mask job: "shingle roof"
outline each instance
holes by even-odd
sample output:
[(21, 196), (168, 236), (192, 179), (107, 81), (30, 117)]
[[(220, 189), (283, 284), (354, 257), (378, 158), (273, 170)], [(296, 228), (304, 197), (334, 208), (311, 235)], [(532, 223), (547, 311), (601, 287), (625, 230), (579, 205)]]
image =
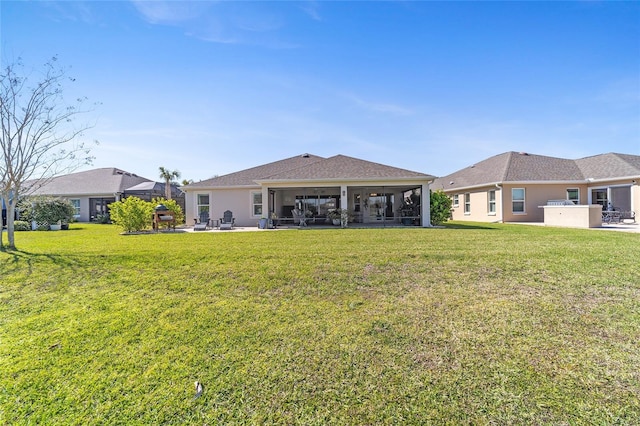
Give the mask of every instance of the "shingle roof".
[(612, 153), (573, 160), (525, 153), (507, 152), (489, 158), (471, 166), (435, 180), (433, 188), (446, 190), (510, 182), (548, 182), (571, 181), (584, 181), (588, 178), (603, 179), (621, 177), (640, 176), (640, 156)]
[(36, 189), (30, 193), (34, 195), (88, 195), (115, 194), (143, 182), (151, 182), (150, 180), (116, 168), (100, 168), (92, 170), (74, 173), (56, 177), (53, 178), (42, 186), (38, 187), (38, 181), (27, 182)]
[(432, 176), (421, 173), (393, 167), (342, 155), (338, 155), (328, 158), (307, 154), (298, 156), (214, 178), (188, 185), (185, 189), (200, 187), (255, 186), (258, 181), (266, 181), (270, 180), (279, 181), (287, 180), (298, 181), (326, 179), (379, 179), (402, 178), (431, 178)]
[(307, 154), (293, 157), (225, 175), (216, 177), (198, 182), (185, 186), (183, 189), (202, 187), (250, 186), (256, 186), (256, 180), (263, 179), (276, 174), (310, 165), (318, 161), (323, 160), (323, 157)]
[(567, 181), (584, 179), (574, 160), (523, 153), (509, 152), (510, 160), (504, 176), (503, 181), (512, 181), (516, 182), (527, 181)]
[(267, 177), (263, 180), (306, 180), (329, 179), (378, 179), (401, 178), (430, 178), (431, 176), (421, 173), (368, 161), (342, 155), (338, 155), (313, 163), (306, 167), (291, 170)]
[(620, 177), (630, 177), (640, 175), (640, 156), (615, 153), (608, 153), (580, 159), (575, 161), (582, 172), (585, 178), (602, 179)]

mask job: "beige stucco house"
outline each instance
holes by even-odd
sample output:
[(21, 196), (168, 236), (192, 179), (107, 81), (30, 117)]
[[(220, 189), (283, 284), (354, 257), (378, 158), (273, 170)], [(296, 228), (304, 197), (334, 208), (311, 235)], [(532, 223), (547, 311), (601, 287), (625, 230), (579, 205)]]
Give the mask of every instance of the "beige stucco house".
[(517, 152), (507, 152), (489, 158), (444, 177), (436, 179), (430, 187), (434, 190), (441, 189), (453, 199), (452, 220), (494, 222), (544, 222), (544, 206), (553, 200), (566, 200), (578, 205), (600, 204), (605, 211), (614, 208), (624, 212), (625, 217), (631, 217), (634, 212), (640, 212), (640, 156), (614, 153), (603, 154), (574, 160)]
[(346, 209), (353, 213), (355, 222), (372, 225), (399, 224), (401, 219), (399, 209), (407, 195), (413, 192), (428, 195), (421, 197), (420, 210), (416, 223), (424, 227), (430, 226), (429, 187), (435, 176), (371, 162), (342, 155), (325, 158), (309, 154), (304, 154), (191, 184), (181, 188), (186, 194), (186, 221), (207, 217), (215, 221), (222, 217), (225, 210), (232, 210), (236, 226), (255, 227), (260, 219), (276, 216), (279, 223), (294, 223), (293, 209), (308, 212), (310, 225), (330, 223), (326, 215), (330, 210), (338, 208)]

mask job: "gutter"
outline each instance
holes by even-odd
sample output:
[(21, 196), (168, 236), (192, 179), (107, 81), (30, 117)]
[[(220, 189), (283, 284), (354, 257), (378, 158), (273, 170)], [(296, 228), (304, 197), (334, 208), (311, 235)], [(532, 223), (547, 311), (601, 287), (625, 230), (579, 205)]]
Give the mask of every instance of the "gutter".
[[(436, 188), (441, 189), (446, 192), (458, 191), (462, 191), (470, 189), (485, 188), (494, 186), (499, 189), (502, 189), (502, 186), (507, 185), (542, 185), (574, 184), (587, 184), (596, 181), (578, 180), (573, 180), (569, 181), (508, 181), (492, 182), (475, 185), (465, 186), (450, 188)], [(604, 179), (603, 181), (619, 180), (617, 179)], [(624, 180), (626, 178), (620, 178)]]

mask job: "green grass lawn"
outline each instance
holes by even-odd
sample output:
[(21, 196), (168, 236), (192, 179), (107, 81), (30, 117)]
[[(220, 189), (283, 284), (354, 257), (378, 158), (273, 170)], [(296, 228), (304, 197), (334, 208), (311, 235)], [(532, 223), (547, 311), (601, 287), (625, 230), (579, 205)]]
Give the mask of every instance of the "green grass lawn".
[[(69, 231), (16, 233), (17, 252), (0, 251), (0, 424), (521, 424), (639, 424), (640, 420), (640, 238), (637, 234), (510, 225), (465, 225), (458, 223), (443, 229), (338, 229), (212, 233), (185, 233), (121, 236), (114, 226), (74, 224)], [(196, 379), (205, 385), (203, 396), (194, 399)]]

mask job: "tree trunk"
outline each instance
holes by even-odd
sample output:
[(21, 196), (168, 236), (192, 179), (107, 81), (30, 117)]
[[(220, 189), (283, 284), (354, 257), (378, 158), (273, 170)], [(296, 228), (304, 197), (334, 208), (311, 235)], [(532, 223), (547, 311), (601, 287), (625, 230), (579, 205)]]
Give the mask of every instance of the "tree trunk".
[(165, 197), (167, 200), (171, 200), (171, 184), (169, 180), (166, 180), (165, 185)]
[[(15, 211), (15, 199), (5, 199), (5, 203), (7, 210), (7, 233), (8, 243), (7, 248), (12, 250), (16, 250), (15, 243), (14, 233), (15, 229), (14, 223)], [(2, 233), (0, 233), (0, 247), (3, 243), (2, 238)]]

